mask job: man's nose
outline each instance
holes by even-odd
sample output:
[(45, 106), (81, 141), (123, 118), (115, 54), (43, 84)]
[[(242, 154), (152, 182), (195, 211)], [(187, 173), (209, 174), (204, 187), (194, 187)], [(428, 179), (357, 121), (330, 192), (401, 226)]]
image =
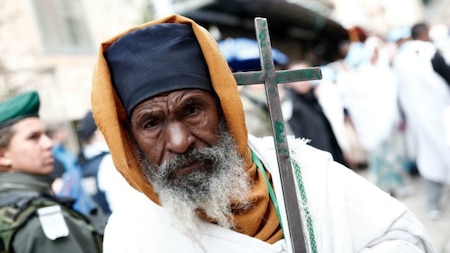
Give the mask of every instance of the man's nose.
[(195, 137), (193, 136), (190, 128), (184, 124), (180, 122), (171, 122), (168, 126), (166, 130), (166, 135), (167, 147), (171, 152), (176, 153), (184, 153), (193, 145), (195, 141)]

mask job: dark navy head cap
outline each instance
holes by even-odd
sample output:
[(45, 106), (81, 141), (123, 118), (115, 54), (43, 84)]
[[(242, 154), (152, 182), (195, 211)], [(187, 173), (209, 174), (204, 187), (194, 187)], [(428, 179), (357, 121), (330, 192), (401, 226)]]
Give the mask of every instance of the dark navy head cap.
[(214, 94), (207, 65), (200, 47), (191, 27), (185, 24), (164, 23), (144, 28), (130, 32), (113, 43), (104, 54), (110, 70), (113, 85), (127, 113), (127, 117), (131, 118), (132, 111), (138, 104), (156, 95), (182, 89), (201, 89)]

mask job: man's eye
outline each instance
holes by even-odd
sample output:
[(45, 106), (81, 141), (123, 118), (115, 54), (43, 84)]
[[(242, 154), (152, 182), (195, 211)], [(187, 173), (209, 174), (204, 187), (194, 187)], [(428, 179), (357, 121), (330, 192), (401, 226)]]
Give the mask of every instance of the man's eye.
[(149, 120), (145, 122), (145, 128), (152, 128), (157, 126), (160, 122), (160, 121), (156, 119), (151, 119), (153, 120)]
[(197, 113), (200, 109), (199, 107), (194, 105), (191, 105), (187, 107), (185, 111), (186, 115), (192, 115)]

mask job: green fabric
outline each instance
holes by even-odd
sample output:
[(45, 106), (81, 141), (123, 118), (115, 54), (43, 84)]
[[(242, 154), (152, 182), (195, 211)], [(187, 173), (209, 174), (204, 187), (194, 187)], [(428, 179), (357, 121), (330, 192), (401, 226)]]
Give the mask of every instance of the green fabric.
[(278, 202), (274, 191), (268, 177), (264, 167), (259, 159), (253, 151), (251, 151), (252, 157), (253, 162), (255, 163), (259, 171), (260, 170), (261, 171), (264, 177), (267, 187), (268, 187), (269, 195), (276, 210), (277, 215), (282, 229), (284, 232), (279, 208), (278, 206)]
[(0, 103), (0, 128), (13, 124), (19, 120), (27, 117), (38, 116), (38, 114), (40, 103), (38, 92), (32, 91), (31, 92), (27, 92)]

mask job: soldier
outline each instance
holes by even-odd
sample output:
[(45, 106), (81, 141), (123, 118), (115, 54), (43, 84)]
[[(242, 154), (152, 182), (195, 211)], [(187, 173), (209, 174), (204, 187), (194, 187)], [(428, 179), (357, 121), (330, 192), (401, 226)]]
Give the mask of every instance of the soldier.
[(6, 101), (0, 103), (0, 232), (0, 252), (19, 252), (23, 253), (42, 252), (81, 252), (101, 252), (101, 242), (100, 237), (82, 214), (71, 209), (69, 201), (64, 202), (54, 197), (51, 187), (53, 179), (50, 175), (53, 170), (54, 159), (52, 153), (52, 141), (46, 134), (46, 129), (38, 114), (40, 102), (37, 92), (27, 92)]

